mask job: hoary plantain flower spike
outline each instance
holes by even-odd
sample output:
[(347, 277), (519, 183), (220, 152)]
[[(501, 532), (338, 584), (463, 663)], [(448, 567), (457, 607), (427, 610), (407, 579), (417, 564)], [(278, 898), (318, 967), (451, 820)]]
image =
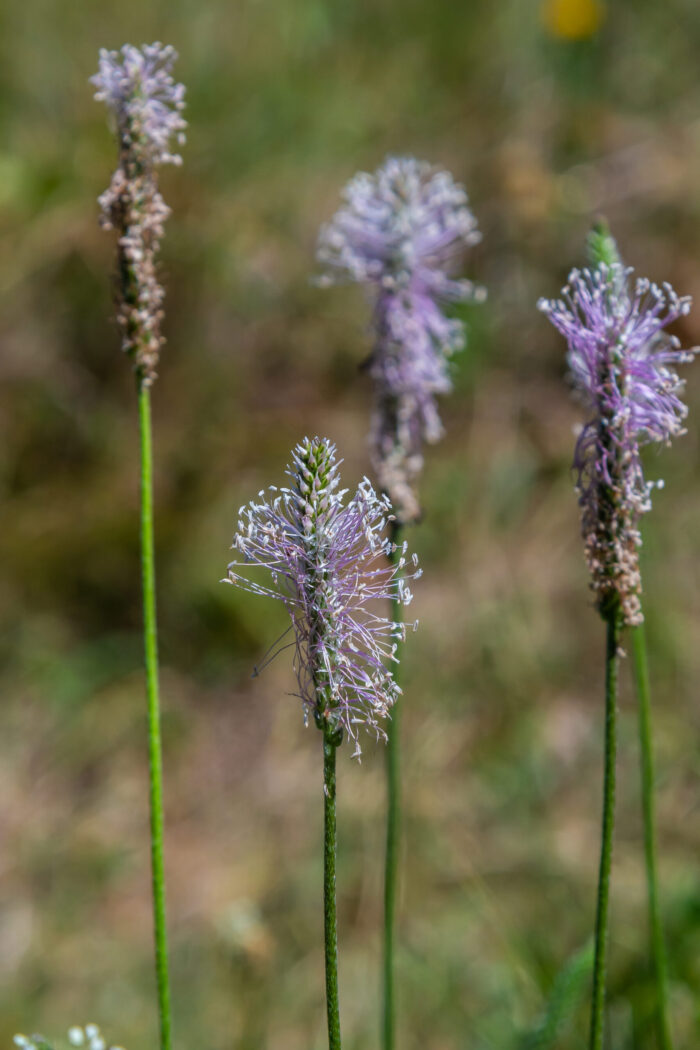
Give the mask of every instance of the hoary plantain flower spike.
[[(642, 622), (639, 558), (641, 516), (651, 508), (651, 491), (664, 483), (645, 481), (641, 458), (641, 447), (653, 443), (666, 444), (683, 432), (687, 409), (680, 396), (683, 386), (674, 366), (692, 361), (695, 350), (681, 350), (678, 339), (664, 330), (690, 310), (690, 297), (679, 297), (667, 282), (660, 286), (644, 278), (637, 278), (618, 261), (601, 262), (593, 269), (573, 270), (559, 301), (540, 300), (538, 306), (568, 341), (568, 365), (575, 386), (590, 413), (577, 441), (574, 459), (585, 549), (598, 609), (605, 618), (618, 614), (622, 623), (632, 626)], [(607, 240), (588, 242), (596, 258), (620, 259), (608, 230)]]
[(108, 190), (99, 198), (102, 227), (118, 231), (117, 318), (122, 334), (122, 348), (132, 358), (139, 381), (148, 386), (154, 381), (163, 338), (161, 332), (163, 289), (158, 279), (156, 261), (166, 220), (170, 213), (158, 189), (157, 166), (166, 163), (181, 164), (181, 157), (171, 149), (172, 142), (183, 144), (186, 123), (182, 115), (185, 88), (173, 80), (172, 69), (178, 53), (171, 47), (156, 43), (139, 48), (127, 44), (119, 51), (100, 50), (99, 71), (90, 81), (97, 87), (95, 98), (106, 103), (114, 118), (119, 142), (119, 161)]
[(374, 174), (358, 173), (344, 189), (342, 207), (319, 233), (318, 258), (326, 269), (320, 283), (329, 284), (343, 279), (358, 282), (372, 289), (374, 296), (374, 346), (366, 366), (374, 383), (374, 405), (370, 433), (371, 460), (382, 488), (389, 494), (400, 522), (415, 520), (421, 514), (414, 483), (423, 466), (423, 443), (438, 441), (443, 432), (435, 397), (453, 389), (447, 359), (465, 344), (465, 324), (444, 314), (444, 303), (485, 299), (484, 290), (451, 276), (465, 249), (481, 240), (466, 192), (449, 174), (411, 157), (389, 157)]
[(299, 696), (306, 712), (311, 712), (320, 728), (329, 722), (339, 741), (346, 732), (360, 754), (358, 729), (362, 724), (382, 738), (385, 734), (381, 724), (400, 692), (387, 666), (396, 659), (397, 639), (405, 637), (406, 623), (395, 623), (379, 614), (384, 600), (396, 597), (406, 607), (412, 599), (409, 581), (420, 577), (415, 554), (407, 565), (405, 544), (395, 566), (387, 558), (396, 548), (384, 533), (392, 517), (388, 496), (378, 496), (366, 477), (351, 497), (341, 486), (335, 446), (325, 439), (305, 439), (295, 447), (287, 472), (291, 485), (259, 492), (259, 500), (242, 507), (232, 547), (243, 557), (231, 563), (226, 581), (253, 593), (281, 600), (290, 615)]

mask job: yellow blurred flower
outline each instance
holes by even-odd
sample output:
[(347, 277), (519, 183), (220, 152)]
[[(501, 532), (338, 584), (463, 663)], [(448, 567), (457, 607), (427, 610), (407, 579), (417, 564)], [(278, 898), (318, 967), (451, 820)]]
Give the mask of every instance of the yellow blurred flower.
[(548, 31), (554, 36), (568, 40), (584, 39), (594, 35), (602, 22), (604, 17), (604, 8), (601, 0), (544, 0), (542, 7), (542, 19)]

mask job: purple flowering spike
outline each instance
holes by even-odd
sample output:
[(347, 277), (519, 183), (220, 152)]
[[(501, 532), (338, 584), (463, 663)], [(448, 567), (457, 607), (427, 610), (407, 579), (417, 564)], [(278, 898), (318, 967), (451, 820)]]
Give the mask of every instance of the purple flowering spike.
[(106, 103), (115, 116), (121, 140), (147, 155), (149, 161), (154, 164), (170, 163), (181, 164), (181, 157), (170, 149), (171, 138), (181, 145), (185, 142), (184, 130), (187, 126), (182, 114), (185, 90), (183, 85), (174, 82), (172, 69), (178, 53), (170, 46), (155, 43), (139, 49), (126, 43), (120, 51), (99, 50), (99, 72), (90, 79), (97, 88), (95, 99)]
[(679, 297), (668, 283), (659, 286), (644, 278), (632, 278), (632, 268), (602, 264), (594, 270), (573, 270), (559, 301), (540, 300), (538, 306), (567, 340), (569, 365), (575, 385), (591, 414), (577, 441), (574, 460), (586, 553), (598, 606), (603, 616), (619, 610), (623, 623), (634, 625), (642, 622), (639, 559), (640, 536), (638, 519), (651, 508), (651, 490), (664, 484), (645, 481), (639, 450), (649, 443), (669, 444), (672, 438), (684, 432), (683, 423), (688, 411), (680, 396), (683, 385), (673, 366), (693, 360), (695, 350), (681, 350), (678, 340), (665, 332), (666, 327), (690, 311), (690, 297)]
[(389, 157), (373, 175), (360, 173), (351, 180), (343, 192), (344, 203), (330, 222), (321, 228), (317, 256), (327, 269), (322, 284), (349, 279), (374, 289), (376, 296), (373, 323), (375, 346), (366, 366), (375, 384), (375, 402), (370, 435), (371, 458), (382, 488), (389, 493), (400, 521), (415, 520), (421, 514), (413, 484), (422, 467), (422, 444), (439, 440), (443, 432), (435, 397), (453, 389), (446, 359), (465, 344), (464, 324), (444, 316), (444, 303), (484, 299), (484, 291), (466, 280), (455, 280), (451, 275), (464, 249), (481, 239), (464, 189), (449, 175), (413, 158)]
[(181, 156), (171, 151), (171, 139), (183, 144), (186, 123), (181, 114), (184, 107), (184, 87), (174, 82), (171, 72), (177, 54), (172, 47), (156, 43), (138, 49), (127, 43), (120, 52), (100, 50), (99, 71), (90, 81), (97, 87), (95, 98), (106, 103), (115, 117), (119, 142), (119, 162), (107, 191), (100, 196), (101, 224), (105, 229), (116, 229), (119, 235), (118, 256), (117, 319), (122, 332), (122, 348), (132, 358), (140, 382), (150, 386), (154, 381), (161, 348), (164, 342), (161, 332), (164, 292), (158, 279), (156, 261), (169, 210), (158, 190), (156, 166), (166, 163), (181, 164)]
[[(311, 710), (320, 726), (328, 720), (334, 728), (345, 731), (355, 741), (355, 755), (360, 753), (357, 728), (362, 724), (384, 738), (380, 723), (401, 692), (387, 669), (387, 662), (396, 661), (396, 641), (405, 636), (406, 624), (394, 622), (378, 614), (382, 601), (397, 597), (406, 606), (413, 597), (407, 581), (420, 577), (415, 554), (412, 559), (413, 569), (407, 573), (406, 545), (396, 567), (386, 560), (394, 547), (383, 533), (392, 516), (388, 497), (377, 495), (366, 477), (352, 496), (340, 488), (339, 464), (335, 457), (335, 447), (327, 439), (305, 439), (295, 448), (291, 465), (287, 469), (291, 487), (271, 488), (269, 497), (242, 507), (233, 547), (244, 559), (230, 563), (227, 581), (253, 593), (281, 600), (290, 614), (295, 641), (295, 666), (300, 696), (306, 711)], [(250, 575), (250, 570), (261, 569), (267, 574), (261, 581)], [(248, 570), (244, 576), (239, 571), (244, 565)]]

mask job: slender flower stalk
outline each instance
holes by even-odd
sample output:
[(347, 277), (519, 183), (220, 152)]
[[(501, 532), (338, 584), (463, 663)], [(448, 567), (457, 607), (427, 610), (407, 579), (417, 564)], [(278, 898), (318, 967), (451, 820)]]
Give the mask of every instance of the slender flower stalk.
[(171, 1043), (171, 1014), (166, 912), (164, 856), (164, 825), (158, 661), (153, 518), (152, 451), (149, 386), (141, 383), (138, 390), (141, 452), (141, 549), (145, 656), (148, 712), (149, 791), (152, 887), (156, 973), (159, 1011), (161, 1050), (169, 1050)]
[(171, 141), (184, 142), (184, 87), (173, 80), (172, 67), (177, 56), (175, 50), (157, 43), (139, 49), (126, 44), (120, 52), (101, 50), (98, 72), (91, 80), (97, 89), (95, 98), (106, 103), (115, 122), (119, 145), (119, 161), (108, 190), (100, 197), (102, 227), (118, 232), (118, 259), (116, 289), (117, 318), (122, 334), (122, 348), (132, 360), (137, 383), (141, 460), (141, 549), (146, 680), (147, 687), (151, 858), (155, 954), (161, 1050), (171, 1050), (171, 1022), (163, 844), (164, 830), (154, 551), (150, 393), (164, 340), (161, 334), (163, 291), (157, 275), (157, 259), (164, 222), (170, 213), (158, 190), (157, 167), (165, 163), (180, 164), (181, 158), (171, 151)]
[[(693, 359), (693, 351), (682, 351), (676, 338), (665, 333), (667, 326), (690, 311), (690, 299), (678, 297), (669, 284), (659, 286), (641, 278), (632, 279), (633, 271), (621, 265), (614, 242), (604, 228), (597, 228), (588, 241), (595, 265), (591, 270), (573, 270), (560, 301), (541, 300), (538, 305), (567, 340), (569, 364), (573, 381), (590, 414), (578, 439), (574, 458), (584, 543), (598, 610), (606, 624), (606, 719), (604, 797), (589, 1050), (601, 1050), (603, 1042), (609, 899), (614, 824), (617, 667), (621, 632), (625, 626), (638, 630), (642, 620), (639, 556), (641, 516), (650, 509), (653, 483), (645, 481), (640, 448), (649, 443), (667, 443), (682, 432), (687, 409), (679, 397), (683, 386), (673, 367)], [(642, 714), (642, 733), (646, 733), (646, 760), (651, 754), (651, 739)], [(645, 794), (652, 791), (651, 765), (645, 770)], [(653, 835), (653, 810), (647, 810), (645, 819)], [(655, 869), (652, 865), (655, 898)]]
[[(411, 157), (389, 157), (374, 174), (359, 173), (345, 186), (341, 208), (319, 233), (318, 258), (326, 270), (320, 283), (357, 282), (369, 289), (373, 302), (373, 348), (365, 366), (373, 382), (373, 405), (369, 439), (371, 463), (382, 489), (389, 495), (396, 514), (395, 538), (404, 524), (417, 521), (422, 513), (415, 485), (423, 465), (423, 444), (437, 442), (443, 435), (436, 397), (453, 389), (448, 359), (465, 345), (465, 325), (445, 313), (445, 304), (484, 300), (485, 291), (453, 275), (465, 249), (481, 240), (466, 192), (449, 174)], [(384, 1050), (393, 1050), (395, 1039), (394, 952), (400, 821), (400, 749), (398, 707), (390, 724), (387, 757), (387, 820), (385, 882), (383, 1040)]]
[(338, 957), (336, 881), (337, 828), (336, 823), (336, 752), (343, 735), (334, 729), (329, 722), (324, 722), (323, 732), (324, 841), (324, 941), (327, 1020), (330, 1050), (340, 1050), (341, 1044), (338, 979)]
[[(387, 779), (387, 807), (384, 900), (383, 987), (383, 1046), (390, 1047), (395, 1046), (396, 1006), (394, 979), (394, 954), (401, 810), (400, 747), (400, 720), (402, 705), (395, 704), (387, 732), (386, 771)], [(394, 522), (393, 533), (394, 551), (392, 555), (393, 560), (400, 549), (402, 526)], [(400, 616), (400, 607), (395, 597), (392, 601), (392, 620), (397, 621)], [(398, 684), (398, 664), (394, 669), (394, 682)]]
[[(376, 610), (377, 604), (394, 599), (399, 607), (408, 605), (412, 598), (408, 580), (420, 577), (415, 556), (407, 563), (405, 545), (399, 548), (383, 534), (393, 519), (389, 497), (377, 495), (366, 477), (351, 497), (341, 487), (335, 448), (327, 439), (305, 439), (295, 449), (287, 471), (291, 484), (287, 487), (271, 487), (269, 496), (240, 508), (238, 527), (232, 547), (243, 557), (230, 563), (227, 581), (252, 593), (280, 600), (289, 613), (293, 635), (294, 667), (305, 719), (310, 713), (322, 733), (324, 786), (324, 915), (326, 990), (330, 1050), (340, 1050), (336, 901), (336, 750), (346, 735), (354, 741), (356, 756), (360, 753), (359, 729), (363, 726), (378, 737), (386, 738), (383, 724), (401, 692), (386, 664), (398, 662), (398, 644), (404, 638), (407, 624), (381, 616)], [(281, 645), (269, 659), (289, 646)]]
[(654, 787), (655, 783), (652, 736), (650, 688), (644, 623), (632, 629), (632, 652), (639, 713), (639, 728), (645, 861), (647, 885), (650, 948), (656, 989), (656, 1009), (657, 1031), (660, 1050), (673, 1050), (668, 1004), (667, 977), (667, 963), (659, 901)]
[(609, 932), (609, 907), (615, 811), (617, 734), (617, 690), (619, 655), (620, 620), (619, 613), (609, 612), (606, 621), (605, 682), (605, 726), (604, 773), (601, 845), (596, 916), (591, 1015), (589, 1050), (602, 1050), (604, 1021), (607, 959)]

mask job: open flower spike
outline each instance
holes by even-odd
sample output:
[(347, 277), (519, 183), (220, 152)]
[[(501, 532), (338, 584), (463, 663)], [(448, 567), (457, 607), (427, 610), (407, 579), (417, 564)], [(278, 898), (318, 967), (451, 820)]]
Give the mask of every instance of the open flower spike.
[[(573, 270), (559, 301), (541, 300), (538, 305), (567, 340), (569, 366), (575, 387), (590, 414), (577, 441), (574, 459), (585, 550), (598, 610), (606, 623), (606, 717), (602, 836), (596, 923), (594, 973), (589, 1047), (602, 1050), (603, 1040), (609, 895), (614, 827), (617, 681), (621, 629), (642, 625), (639, 520), (651, 507), (651, 492), (662, 483), (645, 480), (640, 449), (651, 443), (667, 444), (682, 432), (687, 410), (680, 397), (683, 385), (674, 368), (693, 359), (694, 351), (682, 350), (677, 339), (666, 332), (667, 327), (690, 311), (690, 298), (678, 296), (668, 283), (658, 286), (621, 264), (614, 241), (602, 227), (592, 233), (588, 244), (595, 264), (591, 269)], [(670, 1050), (670, 1036), (666, 1025), (662, 1047)], [(649, 832), (651, 813), (645, 831)]]
[(353, 495), (340, 488), (340, 476), (335, 447), (327, 439), (305, 439), (295, 448), (288, 471), (290, 486), (259, 493), (259, 500), (242, 507), (233, 547), (243, 558), (230, 563), (227, 582), (282, 602), (290, 615), (294, 639), (294, 665), (305, 716), (310, 712), (323, 735), (324, 773), (324, 893), (326, 986), (330, 1050), (340, 1050), (335, 887), (335, 752), (346, 734), (354, 741), (356, 756), (360, 753), (360, 731), (363, 727), (379, 737), (385, 736), (383, 725), (400, 691), (386, 664), (396, 660), (397, 641), (405, 636), (406, 625), (381, 616), (374, 606), (392, 599), (406, 607), (412, 598), (408, 580), (420, 577), (415, 556), (407, 561), (405, 546), (394, 561), (394, 544), (383, 535), (392, 518), (389, 497), (377, 495), (369, 481), (364, 478)]
[(485, 291), (464, 279), (455, 279), (453, 274), (465, 249), (481, 240), (465, 189), (447, 173), (410, 157), (389, 157), (374, 174), (358, 173), (343, 190), (343, 204), (331, 221), (320, 229), (317, 257), (326, 270), (320, 284), (353, 281), (363, 284), (374, 292), (373, 349), (366, 366), (374, 383), (374, 404), (370, 434), (371, 461), (381, 487), (389, 494), (399, 523), (417, 520), (421, 511), (414, 485), (423, 465), (423, 442), (437, 442), (443, 433), (435, 398), (452, 390), (448, 358), (465, 345), (465, 324), (444, 314), (443, 304), (485, 299)]
[(614, 611), (625, 625), (641, 623), (639, 556), (641, 515), (651, 509), (651, 492), (664, 483), (645, 481), (641, 458), (641, 447), (653, 443), (668, 444), (672, 438), (684, 433), (683, 423), (688, 410), (680, 398), (683, 385), (673, 366), (693, 361), (694, 351), (680, 350), (678, 340), (663, 330), (690, 311), (691, 298), (678, 296), (669, 284), (657, 285), (644, 278), (632, 278), (634, 271), (617, 263), (600, 265), (596, 269), (573, 270), (559, 301), (540, 300), (539, 307), (568, 341), (568, 362), (574, 384), (590, 413), (577, 442), (574, 459), (586, 555), (599, 610), (604, 618)]
[[(365, 477), (351, 497), (341, 487), (335, 446), (326, 439), (305, 439), (295, 447), (287, 472), (292, 486), (269, 489), (270, 496), (242, 507), (232, 547), (244, 557), (230, 563), (227, 581), (251, 592), (281, 600), (290, 614), (294, 633), (295, 663), (299, 698), (321, 728), (328, 723), (333, 731), (353, 739), (355, 756), (361, 754), (359, 730), (363, 726), (379, 737), (386, 736), (382, 724), (400, 692), (386, 666), (396, 658), (396, 642), (405, 637), (406, 625), (381, 616), (374, 605), (396, 597), (403, 607), (413, 600), (408, 581), (421, 575), (415, 554), (409, 561), (412, 570), (406, 574), (406, 544), (397, 565), (388, 563), (394, 545), (383, 534), (393, 518), (389, 498), (377, 494)], [(251, 577), (251, 568), (267, 570), (267, 581)]]
[(127, 44), (119, 51), (100, 50), (98, 73), (91, 79), (97, 90), (94, 98), (107, 104), (115, 123), (119, 149), (118, 164), (107, 191), (99, 198), (102, 226), (118, 233), (116, 296), (117, 319), (122, 333), (122, 346), (133, 362), (138, 388), (141, 455), (141, 541), (145, 658), (147, 676), (153, 905), (161, 1050), (170, 1050), (171, 1034), (163, 845), (162, 759), (161, 755), (153, 530), (152, 462), (150, 394), (164, 340), (161, 333), (164, 291), (158, 279), (157, 258), (165, 220), (170, 213), (158, 189), (157, 169), (161, 164), (179, 164), (181, 159), (172, 147), (184, 143), (184, 87), (173, 80), (172, 68), (177, 56), (173, 48), (156, 43), (137, 48)]

